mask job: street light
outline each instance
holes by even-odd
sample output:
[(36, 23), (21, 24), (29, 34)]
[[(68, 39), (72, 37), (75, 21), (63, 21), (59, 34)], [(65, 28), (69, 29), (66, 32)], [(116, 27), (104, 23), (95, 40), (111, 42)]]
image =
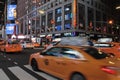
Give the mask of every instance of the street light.
[(120, 6), (117, 6), (116, 9), (120, 9)]
[(109, 24), (113, 24), (113, 20), (109, 20), (108, 24), (109, 22)]
[(39, 14), (44, 14), (45, 12), (46, 11), (40, 10), (38, 10)]

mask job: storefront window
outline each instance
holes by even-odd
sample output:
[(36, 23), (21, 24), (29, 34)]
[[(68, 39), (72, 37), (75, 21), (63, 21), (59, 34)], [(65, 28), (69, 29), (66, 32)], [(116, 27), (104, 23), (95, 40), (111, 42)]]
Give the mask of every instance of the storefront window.
[(85, 6), (79, 3), (78, 4), (78, 29), (86, 30), (85, 29)]

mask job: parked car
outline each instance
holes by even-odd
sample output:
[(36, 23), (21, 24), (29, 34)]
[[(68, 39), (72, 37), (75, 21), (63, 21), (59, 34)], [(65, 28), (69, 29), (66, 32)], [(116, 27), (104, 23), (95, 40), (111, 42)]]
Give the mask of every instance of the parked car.
[(63, 80), (120, 80), (120, 61), (116, 57), (112, 57), (103, 52), (101, 52), (97, 49), (91, 46), (84, 46), (66, 45), (59, 45), (55, 46), (37, 53), (31, 54), (29, 61), (30, 66), (31, 64), (32, 69), (36, 71), (39, 70), (46, 72)]

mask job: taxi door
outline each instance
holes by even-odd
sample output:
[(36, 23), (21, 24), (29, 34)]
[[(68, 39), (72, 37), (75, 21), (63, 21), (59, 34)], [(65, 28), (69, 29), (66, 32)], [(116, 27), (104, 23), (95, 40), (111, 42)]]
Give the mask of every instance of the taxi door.
[(48, 55), (43, 55), (39, 57), (42, 57), (41, 61), (39, 61), (40, 63), (40, 69), (44, 69), (43, 70), (51, 73), (52, 72), (52, 68), (54, 65), (54, 63), (52, 59), (52, 56)]
[[(53, 53), (54, 57), (54, 58), (51, 59), (54, 65), (53, 64), (53, 68), (52, 66), (51, 69), (54, 73), (56, 75), (63, 78), (65, 74), (66, 70), (67, 72), (69, 67), (70, 67), (69, 63), (70, 65), (70, 60), (68, 60), (68, 59), (64, 57), (64, 52), (61, 50), (64, 48), (60, 47), (57, 47), (57, 48), (55, 52), (57, 53)], [(56, 48), (55, 46), (54, 50)]]
[(47, 56), (47, 59), (49, 59), (45, 61), (47, 62), (48, 60), (49, 64), (49, 68), (52, 73), (52, 74), (56, 75), (60, 77), (64, 77), (63, 76), (65, 69), (66, 67), (67, 69), (66, 64), (68, 63), (65, 62), (63, 56), (62, 58), (63, 55), (61, 53), (62, 48), (60, 47), (51, 47), (53, 48), (49, 49), (47, 53), (49, 56)]
[(54, 69), (53, 69), (60, 77), (64, 77), (64, 75), (67, 75), (71, 70), (72, 69), (74, 68), (72, 67), (78, 64), (79, 64), (78, 59), (82, 58), (81, 59), (81, 60), (85, 59), (84, 56), (77, 51), (71, 48), (65, 47), (63, 49), (62, 47), (60, 54), (59, 55), (61, 56), (57, 56), (57, 57), (53, 59), (53, 61), (55, 64), (54, 65)]
[(57, 57), (53, 59), (54, 65), (53, 70), (57, 76), (58, 74), (59, 77), (63, 77), (65, 72), (65, 70), (66, 72), (68, 67), (69, 69), (69, 66), (65, 59), (61, 57)]
[(56, 73), (56, 69), (55, 71), (56, 66), (56, 62), (55, 61), (57, 53), (60, 51), (58, 48), (53, 48), (49, 49), (44, 52), (42, 52), (42, 54), (40, 56), (41, 61), (40, 59), (39, 61), (41, 65), (40, 65), (42, 69), (48, 72), (52, 73)]

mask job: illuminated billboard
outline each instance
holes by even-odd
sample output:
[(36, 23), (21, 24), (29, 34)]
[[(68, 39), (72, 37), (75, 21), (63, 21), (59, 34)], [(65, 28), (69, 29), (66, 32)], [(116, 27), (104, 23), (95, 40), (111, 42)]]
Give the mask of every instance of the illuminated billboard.
[(16, 9), (16, 5), (8, 5), (7, 8), (7, 20), (14, 20), (15, 19)]
[(13, 34), (14, 32), (14, 30), (15, 24), (6, 24), (6, 34)]

